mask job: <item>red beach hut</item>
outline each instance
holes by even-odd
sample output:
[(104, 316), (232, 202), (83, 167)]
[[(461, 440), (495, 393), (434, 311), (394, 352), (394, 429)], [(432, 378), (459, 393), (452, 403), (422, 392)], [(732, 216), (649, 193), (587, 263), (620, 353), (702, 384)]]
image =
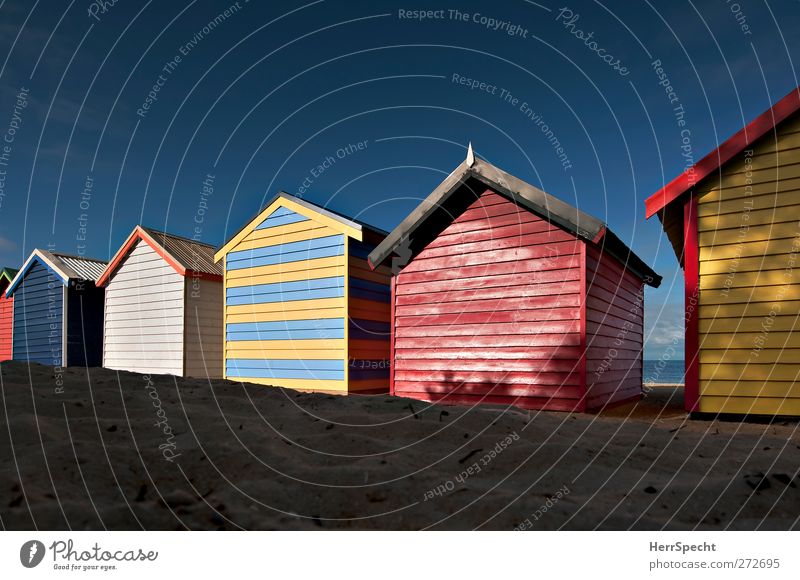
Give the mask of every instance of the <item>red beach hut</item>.
[(586, 412), (639, 397), (642, 391), (643, 285), (658, 286), (662, 279), (602, 222), (474, 156), (470, 147), (467, 157), (368, 257), (371, 268), (390, 263), (395, 272), (392, 283), (391, 393), (395, 395), (442, 402), (514, 404), (523, 408)]
[(10, 268), (3, 268), (0, 272), (0, 361), (10, 360), (12, 357), (12, 339), (13, 317), (13, 296), (9, 297), (5, 295), (6, 290), (18, 271)]

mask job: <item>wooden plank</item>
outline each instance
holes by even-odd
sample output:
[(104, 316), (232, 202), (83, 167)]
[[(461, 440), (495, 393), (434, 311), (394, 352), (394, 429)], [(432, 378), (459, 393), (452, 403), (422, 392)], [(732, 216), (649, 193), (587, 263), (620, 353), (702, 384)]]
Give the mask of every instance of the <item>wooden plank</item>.
[[(293, 301), (267, 303), (263, 303), (236, 305), (226, 305), (226, 315), (238, 314), (259, 313), (286, 313), (302, 311), (310, 311), (332, 308), (340, 308), (344, 313), (345, 303), (344, 297), (331, 298)], [(311, 318), (314, 316), (302, 315), (302, 319)]]
[(796, 348), (800, 347), (800, 333), (792, 332), (771, 332), (767, 333), (755, 332), (738, 332), (735, 334), (704, 334), (700, 337), (702, 349), (753, 349), (760, 344), (767, 344), (766, 348)]
[(700, 232), (734, 229), (745, 227), (749, 228), (760, 225), (769, 225), (790, 222), (796, 223), (800, 212), (800, 204), (781, 206), (767, 209), (746, 211), (740, 214), (724, 214), (698, 218), (698, 228)]
[(793, 284), (784, 286), (763, 286), (755, 288), (733, 288), (728, 291), (724, 290), (710, 289), (703, 290), (701, 296), (702, 306), (734, 304), (737, 303), (760, 302), (774, 303), (779, 300), (782, 301), (795, 301), (800, 300), (800, 284)]
[(561, 360), (570, 361), (570, 365), (577, 360), (582, 351), (579, 346), (569, 347), (511, 347), (506, 346), (502, 347), (450, 348), (399, 348), (395, 350), (395, 361), (404, 359), (419, 360), (433, 359), (438, 360), (493, 360), (497, 361), (507, 359), (513, 360), (522, 359), (546, 361), (553, 360)]
[(302, 379), (266, 379), (254, 377), (248, 377), (236, 378), (230, 377), (229, 379), (237, 382), (263, 385), (267, 386), (287, 388), (300, 391), (311, 392), (324, 392), (341, 393), (343, 394), (347, 392), (347, 385), (346, 381), (328, 380)]
[(451, 302), (457, 302), (463, 300), (518, 298), (522, 297), (545, 296), (572, 294), (577, 294), (580, 289), (580, 281), (566, 281), (568, 282), (533, 284), (522, 287), (517, 287), (512, 290), (502, 288), (478, 289), (470, 291), (431, 292), (426, 294), (415, 294), (411, 295), (399, 293), (397, 297), (397, 305), (401, 306)]
[(716, 191), (709, 195), (699, 196), (698, 216), (704, 217), (728, 214), (740, 214), (746, 211), (755, 211), (783, 207), (795, 204), (797, 197), (800, 193), (800, 178), (792, 180), (782, 180), (776, 183), (763, 185), (758, 193), (744, 187), (733, 190), (729, 189), (722, 192)]
[(745, 242), (743, 241), (730, 244), (718, 244), (712, 247), (700, 247), (699, 258), (701, 262), (712, 260), (734, 260), (749, 257), (774, 256), (784, 256), (792, 252), (795, 238), (787, 237), (787, 238)]
[(433, 326), (421, 326), (403, 327), (395, 326), (395, 334), (396, 338), (419, 337), (486, 336), (525, 334), (531, 335), (538, 334), (578, 333), (580, 325), (578, 320), (565, 320), (563, 321), (499, 323), (501, 324), (487, 323), (460, 324)]
[(711, 363), (740, 364), (745, 361), (750, 361), (762, 364), (772, 364), (776, 363), (791, 364), (800, 364), (800, 349), (766, 349), (754, 353), (752, 349), (734, 349), (726, 350), (704, 349), (700, 351), (700, 364)]
[(740, 397), (767, 397), (800, 399), (800, 381), (789, 381), (737, 380), (733, 381), (719, 380), (702, 380), (701, 385), (701, 396)]
[[(314, 222), (307, 221), (289, 224), (272, 228), (254, 230), (248, 237), (237, 245), (234, 250), (237, 251), (284, 244), (299, 241), (337, 235), (338, 232), (331, 228), (314, 223)], [(275, 231), (286, 227), (286, 231)]]
[(700, 276), (719, 275), (737, 275), (742, 273), (755, 272), (760, 272), (766, 270), (773, 269), (776, 261), (786, 258), (783, 265), (779, 269), (785, 268), (788, 258), (788, 254), (783, 254), (779, 256), (759, 256), (744, 258), (734, 258), (714, 260), (707, 260), (700, 263)]
[(721, 397), (705, 395), (700, 398), (698, 411), (705, 413), (721, 413), (767, 415), (771, 416), (780, 415), (787, 415), (796, 416), (800, 415), (800, 399), (796, 398), (746, 397)]
[(395, 329), (410, 327), (422, 327), (471, 324), (478, 324), (530, 322), (540, 322), (546, 325), (557, 320), (577, 320), (575, 308), (550, 310), (543, 313), (535, 310), (509, 310), (471, 313), (442, 314), (415, 316), (404, 316), (396, 318)]
[(795, 216), (791, 221), (773, 224), (752, 226), (744, 230), (740, 228), (699, 232), (698, 238), (701, 247), (716, 246), (730, 244), (737, 244), (771, 240), (783, 238), (796, 238), (800, 233), (800, 223)]
[(485, 395), (494, 396), (517, 397), (538, 397), (576, 399), (581, 395), (579, 387), (572, 385), (559, 386), (509, 383), (497, 383), (493, 384), (481, 383), (459, 383), (432, 381), (419, 382), (409, 381), (398, 381), (398, 385), (403, 391), (403, 396), (409, 396), (409, 394), (426, 394), (424, 393), (458, 396), (468, 395), (478, 397)]
[(429, 338), (423, 337), (395, 337), (395, 348), (428, 348), (432, 347), (449, 348), (507, 347), (522, 346), (534, 347), (557, 346), (567, 347), (580, 345), (578, 332), (569, 334), (525, 334), (490, 336), (472, 336), (466, 337), (462, 336)]
[(708, 318), (699, 320), (699, 329), (702, 334), (711, 333), (729, 333), (772, 331), (800, 331), (800, 318), (795, 310), (793, 314), (748, 318)]
[(490, 312), (500, 310), (505, 310), (570, 309), (575, 309), (580, 301), (577, 293), (572, 294), (549, 296), (532, 296), (516, 298), (482, 299), (466, 299), (461, 301), (446, 303), (435, 302), (428, 304), (413, 304), (405, 306), (397, 306), (396, 311), (397, 316), (410, 316), (473, 312)]
[(800, 377), (800, 362), (796, 362), (785, 364), (768, 363), (762, 364), (756, 359), (744, 364), (723, 363), (705, 363), (700, 366), (700, 380), (707, 380), (736, 381), (742, 378), (755, 381), (798, 381)]
[(396, 389), (395, 396), (407, 396), (433, 402), (438, 402), (442, 404), (463, 405), (490, 404), (507, 406), (511, 405), (525, 409), (560, 411), (569, 412), (581, 409), (580, 399), (573, 399), (546, 397), (531, 397), (489, 396), (455, 395), (450, 393), (416, 392), (403, 390), (405, 385), (401, 385)]

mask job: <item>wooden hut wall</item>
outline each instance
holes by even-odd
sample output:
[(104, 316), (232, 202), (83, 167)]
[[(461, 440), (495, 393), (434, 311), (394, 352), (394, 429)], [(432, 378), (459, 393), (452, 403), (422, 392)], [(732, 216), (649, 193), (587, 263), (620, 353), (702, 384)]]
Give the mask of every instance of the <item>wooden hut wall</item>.
[(797, 257), (800, 250), (800, 147), (800, 113), (795, 115), (743, 151), (723, 167), (721, 174), (715, 173), (696, 187), (699, 276), (699, 411), (713, 413), (800, 415), (800, 318), (800, 264)]
[(580, 368), (581, 348), (581, 307), (583, 291), (581, 276), (581, 249), (584, 242), (488, 189), (396, 276), (394, 301), (393, 394), (453, 402), (515, 403), (523, 407), (568, 410), (579, 408), (582, 393)]
[(12, 341), (13, 319), (13, 295), (9, 297), (5, 297), (5, 291), (10, 281), (0, 278), (0, 361), (8, 360), (12, 358)]
[(380, 390), (385, 391), (389, 388), (390, 365), (391, 311), (390, 303), (391, 297), (391, 270), (385, 266), (372, 271), (367, 262), (367, 256), (374, 248), (379, 239), (373, 243), (351, 240), (349, 241), (348, 292), (349, 320), (348, 346), (349, 350), (348, 390), (352, 392)]
[(347, 316), (345, 290), (347, 237), (327, 225), (324, 220), (315, 220), (279, 204), (261, 223), (234, 246), (225, 256), (225, 377), (270, 385), (317, 390), (346, 391), (346, 360), (347, 356), (345, 320)]
[(14, 300), (13, 357), (18, 360), (37, 362), (48, 365), (61, 366), (64, 362), (64, 317), (65, 287), (60, 279), (38, 260), (31, 265), (13, 294)]
[(223, 315), (223, 285), (220, 281), (194, 278), (190, 275), (186, 277), (185, 290), (185, 375), (191, 377), (222, 378), (223, 345), (220, 339), (224, 332)]
[(183, 375), (184, 327), (184, 279), (145, 242), (139, 240), (114, 273), (105, 289), (105, 327), (103, 364), (106, 368), (139, 372)]

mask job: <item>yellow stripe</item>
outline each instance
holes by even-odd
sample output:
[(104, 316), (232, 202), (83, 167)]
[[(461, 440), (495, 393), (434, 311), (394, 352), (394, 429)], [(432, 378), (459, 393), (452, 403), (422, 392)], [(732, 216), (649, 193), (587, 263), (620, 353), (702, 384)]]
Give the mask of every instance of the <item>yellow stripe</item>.
[[(770, 269), (775, 268), (774, 259), (770, 256), (759, 256), (746, 258), (715, 260), (707, 260), (700, 263), (700, 275), (727, 274), (735, 273), (737, 275), (744, 272), (760, 272), (766, 269)], [(778, 256), (778, 260), (783, 259), (784, 263), (783, 266), (777, 265), (778, 269), (785, 267), (788, 256), (782, 258)]]
[(228, 286), (229, 288), (281, 282), (302, 281), (310, 280), (329, 277), (339, 277), (344, 275), (344, 266), (333, 266), (335, 267), (319, 268), (290, 272), (262, 275), (253, 275), (237, 279), (229, 282)]
[(331, 308), (329, 309), (315, 309), (312, 314), (307, 310), (285, 312), (257, 313), (253, 312), (238, 314), (230, 314), (226, 316), (225, 323), (232, 323), (261, 322), (318, 319), (344, 318), (344, 308)]
[[(797, 364), (800, 359), (800, 349), (765, 349), (757, 352), (757, 356), (753, 353), (752, 349), (732, 349), (728, 350), (702, 349), (699, 354), (699, 359), (702, 364), (707, 364), (722, 363), (739, 364), (743, 361), (749, 361), (764, 364), (770, 363)], [(749, 377), (742, 377), (746, 379)]]
[(316, 392), (335, 392), (345, 394), (347, 390), (345, 381), (323, 380), (299, 379), (275, 379), (253, 378), (233, 378), (229, 380), (234, 380), (238, 382), (251, 383), (276, 387), (288, 388), (301, 391)]
[(265, 350), (241, 350), (229, 349), (228, 352), (227, 360), (246, 359), (268, 360), (272, 359), (285, 360), (343, 360), (343, 349), (319, 350), (299, 350), (292, 348), (293, 349)]
[(340, 297), (338, 298), (330, 298), (292, 301), (243, 305), (234, 305), (226, 307), (226, 315), (230, 315), (260, 313), (281, 313), (306, 312), (300, 319), (310, 319), (314, 318), (313, 311), (319, 309), (342, 308), (342, 318), (344, 314), (345, 300)]
[[(247, 354), (243, 354), (257, 351), (262, 352), (268, 352), (274, 350), (292, 350), (305, 353), (317, 351), (336, 350), (344, 351), (345, 345), (345, 341), (342, 339), (311, 339), (307, 340), (278, 340), (256, 341), (227, 341), (226, 348), (228, 354), (227, 358), (254, 358)], [(231, 356), (236, 353), (240, 356)], [(309, 355), (305, 358), (314, 358)], [(269, 358), (279, 358), (270, 356)]]
[(758, 414), (769, 415), (789, 415), (796, 416), (800, 415), (800, 399), (795, 398), (785, 399), (781, 398), (751, 397), (715, 397), (706, 395), (699, 398), (699, 411), (706, 413)]
[(699, 257), (700, 261), (730, 259), (734, 260), (738, 258), (777, 255), (782, 255), (790, 252), (793, 244), (793, 239), (789, 238), (785, 239), (779, 239), (723, 245), (718, 245), (715, 247), (700, 247)]
[[(330, 236), (339, 235), (339, 232), (327, 227), (307, 227), (302, 231), (273, 235), (268, 237), (262, 236), (252, 239), (243, 240), (236, 248), (236, 251), (273, 246), (288, 243), (313, 239)], [(274, 228), (275, 230), (288, 226), (277, 226), (279, 227), (260, 230), (254, 230), (250, 237), (255, 233), (266, 232), (271, 233)], [(293, 226), (298, 224), (288, 224)]]
[(302, 221), (261, 229), (255, 229), (248, 234), (242, 241), (252, 241), (265, 239), (276, 236), (280, 236), (317, 229), (324, 229), (338, 233), (324, 225), (318, 223), (314, 221)]
[(263, 266), (234, 270), (226, 272), (226, 282), (229, 287), (234, 287), (234, 284), (243, 285), (249, 284), (249, 282), (245, 283), (237, 282), (243, 279), (248, 281), (255, 276), (264, 276), (289, 273), (302, 273), (323, 268), (338, 267), (343, 269), (345, 265), (344, 256), (332, 256), (334, 257), (321, 258)]

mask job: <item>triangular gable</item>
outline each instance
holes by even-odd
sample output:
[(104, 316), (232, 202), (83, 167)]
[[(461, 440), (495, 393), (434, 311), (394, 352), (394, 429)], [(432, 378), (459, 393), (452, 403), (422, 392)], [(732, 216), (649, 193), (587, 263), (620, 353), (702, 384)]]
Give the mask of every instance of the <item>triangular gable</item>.
[(294, 222), (282, 220), (294, 220), (298, 221), (311, 220), (329, 227), (336, 231), (359, 241), (363, 241), (363, 231), (361, 225), (316, 205), (281, 191), (258, 215), (247, 224), (215, 253), (214, 259), (218, 262), (254, 230)]
[(37, 263), (41, 264), (65, 285), (69, 284), (70, 279), (74, 279), (78, 278), (77, 274), (62, 263), (48, 251), (39, 249), (35, 249), (31, 254), (17, 273), (9, 285), (6, 291), (6, 296), (11, 296), (22, 281), (30, 269)]
[(140, 240), (145, 243), (175, 270), (179, 275), (184, 276), (197, 274), (201, 277), (217, 280), (221, 280), (221, 277), (210, 274), (195, 272), (187, 268), (177, 257), (173, 255), (152, 235), (144, 228), (137, 225), (122, 246), (114, 256), (100, 277), (97, 281), (97, 286), (103, 286), (107, 284), (113, 274), (121, 265), (125, 258), (133, 249)]
[(601, 221), (571, 205), (509, 174), (486, 161), (475, 157), (470, 146), (466, 159), (389, 234), (369, 255), (368, 262), (373, 270), (387, 261), (392, 254), (403, 257), (403, 266), (417, 252), (439, 234), (471, 203), (476, 199), (480, 188), (488, 187), (510, 201), (581, 239), (601, 246), (605, 252), (613, 256), (629, 270), (649, 285), (657, 288), (662, 279), (629, 248)]
[(0, 272), (0, 296), (5, 295), (5, 291), (15, 276), (17, 272), (17, 270), (9, 268), (3, 268)]

